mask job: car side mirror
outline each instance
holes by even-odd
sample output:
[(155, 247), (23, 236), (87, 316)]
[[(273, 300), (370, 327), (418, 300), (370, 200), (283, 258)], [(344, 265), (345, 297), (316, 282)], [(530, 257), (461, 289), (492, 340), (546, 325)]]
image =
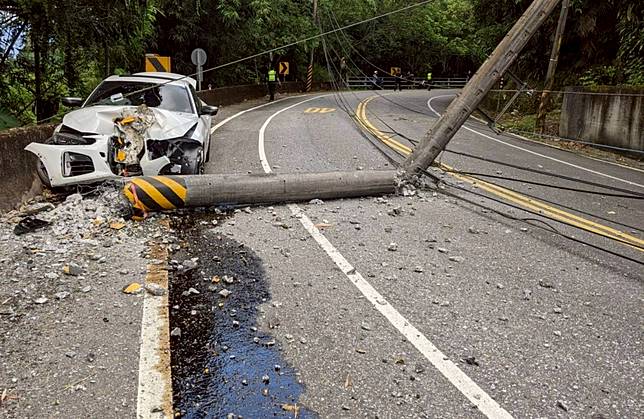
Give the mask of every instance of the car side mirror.
[(201, 109), (200, 115), (216, 115), (218, 112), (218, 108), (217, 106), (204, 105)]
[(60, 100), (64, 106), (71, 107), (79, 107), (83, 105), (84, 99), (83, 98), (75, 97), (64, 97)]

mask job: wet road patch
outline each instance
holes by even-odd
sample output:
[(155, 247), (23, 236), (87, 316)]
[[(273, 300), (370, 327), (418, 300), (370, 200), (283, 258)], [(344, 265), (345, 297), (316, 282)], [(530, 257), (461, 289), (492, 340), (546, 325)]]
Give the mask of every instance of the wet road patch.
[(271, 299), (262, 262), (250, 249), (219, 231), (214, 220), (221, 222), (222, 215), (192, 214), (184, 217), (174, 217), (172, 226), (179, 238), (180, 248), (173, 253), (170, 265), (170, 307), (171, 359), (174, 411), (184, 417), (200, 418), (205, 417), (312, 417), (316, 416), (299, 405), (298, 400), (304, 389), (294, 369), (285, 362), (280, 353), (279, 346), (270, 334), (258, 329), (257, 320), (260, 305)]

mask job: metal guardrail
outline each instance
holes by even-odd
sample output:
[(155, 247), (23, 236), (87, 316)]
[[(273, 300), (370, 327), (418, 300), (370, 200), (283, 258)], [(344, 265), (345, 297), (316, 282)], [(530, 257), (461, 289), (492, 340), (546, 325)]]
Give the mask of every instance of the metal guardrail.
[[(466, 77), (461, 77), (459, 78), (435, 78), (431, 80), (431, 88), (463, 88), (470, 79)], [(350, 89), (374, 89), (374, 79), (369, 76), (365, 77), (347, 77), (347, 83)], [(424, 89), (428, 87), (427, 80), (417, 77), (410, 80), (404, 78), (401, 82), (401, 88), (406, 89)], [(396, 77), (386, 76), (388, 77), (379, 77), (377, 83), (377, 88), (382, 89), (393, 89), (396, 85)]]

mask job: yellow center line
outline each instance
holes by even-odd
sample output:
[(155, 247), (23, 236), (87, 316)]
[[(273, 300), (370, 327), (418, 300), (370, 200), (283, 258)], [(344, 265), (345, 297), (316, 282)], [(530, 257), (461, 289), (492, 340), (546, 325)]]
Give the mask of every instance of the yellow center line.
[[(511, 202), (539, 213), (580, 228), (615, 240), (640, 251), (644, 252), (644, 241), (638, 238), (618, 230), (592, 221), (528, 197), (494, 184), (469, 176), (450, 172), (456, 169), (444, 164), (438, 166), (457, 179), (464, 181)], [(368, 103), (379, 96), (372, 96), (359, 103), (356, 112), (359, 123), (386, 145), (405, 155), (411, 154), (412, 149), (382, 132), (368, 120), (366, 110)]]

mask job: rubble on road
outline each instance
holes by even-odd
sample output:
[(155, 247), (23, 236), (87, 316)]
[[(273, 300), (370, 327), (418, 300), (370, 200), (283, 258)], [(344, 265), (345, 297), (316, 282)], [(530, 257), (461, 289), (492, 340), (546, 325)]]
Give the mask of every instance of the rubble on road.
[[(122, 324), (120, 319), (134, 317), (141, 307), (141, 296), (126, 296), (122, 292), (140, 292), (146, 276), (146, 255), (148, 239), (171, 240), (159, 220), (167, 216), (156, 215), (141, 223), (128, 220), (127, 206), (121, 206), (121, 190), (115, 185), (105, 185), (64, 196), (50, 194), (37, 197), (14, 210), (0, 214), (0, 349), (0, 362), (6, 376), (17, 378), (6, 386), (24, 404), (33, 405), (32, 415), (40, 417), (55, 415), (65, 416), (73, 401), (60, 392), (44, 390), (63, 387), (92, 375), (92, 380), (81, 383), (90, 393), (97, 394), (98, 385), (116, 377), (127, 381), (134, 365), (121, 366), (118, 372), (110, 368), (122, 361), (108, 362), (121, 359), (123, 347), (130, 353), (136, 347), (129, 344), (140, 334), (136, 320)], [(8, 402), (0, 416), (17, 408), (18, 403)], [(150, 294), (160, 295), (166, 290), (146, 287)], [(83, 360), (72, 355), (82, 350), (88, 355)], [(33, 369), (35, 358), (47, 368)], [(45, 413), (41, 409), (54, 407), (53, 411)], [(114, 339), (104, 339), (104, 333), (108, 333)], [(92, 371), (88, 364), (99, 364)], [(118, 397), (129, 397), (119, 391)]]

